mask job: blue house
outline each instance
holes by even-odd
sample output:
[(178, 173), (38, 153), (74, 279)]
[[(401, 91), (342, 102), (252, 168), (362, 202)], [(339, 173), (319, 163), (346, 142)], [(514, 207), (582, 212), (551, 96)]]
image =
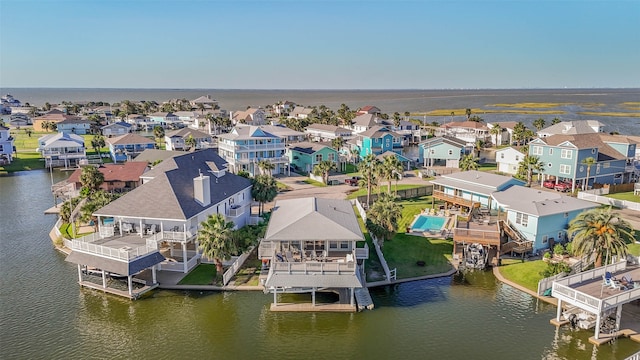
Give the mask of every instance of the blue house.
[(69, 134), (73, 134), (82, 135), (90, 133), (91, 125), (90, 121), (79, 119), (73, 119), (69, 118), (59, 122), (57, 122), (57, 131), (60, 133)]
[(357, 135), (352, 144), (359, 150), (360, 158), (363, 158), (369, 154), (379, 155), (388, 151), (392, 151), (400, 153), (403, 146), (403, 136), (392, 131), (388, 127), (380, 126), (374, 126), (369, 129)]
[(498, 209), (498, 205), (491, 197), (492, 193), (505, 190), (515, 185), (524, 185), (524, 182), (514, 178), (490, 173), (473, 170), (443, 175), (430, 182), (434, 185), (433, 192), (433, 197), (451, 204), (468, 208), (479, 208)]
[(130, 133), (118, 137), (107, 139), (107, 142), (109, 146), (109, 151), (112, 158), (113, 162), (117, 163), (131, 160), (146, 149), (155, 149), (155, 142), (148, 138), (135, 134)]
[(468, 148), (467, 143), (454, 137), (445, 135), (427, 139), (419, 144), (419, 162), (423, 164), (423, 166), (444, 166), (452, 168), (458, 168), (461, 156), (468, 153), (470, 149)]
[[(586, 182), (590, 188), (594, 183), (607, 184), (618, 184), (632, 182), (635, 178), (634, 160), (637, 143), (628, 137), (620, 135), (612, 135), (600, 133), (590, 133), (588, 134), (562, 135), (555, 135), (536, 139), (530, 142), (529, 149), (529, 154), (538, 157), (545, 167), (543, 174), (544, 180), (567, 181), (572, 183), (572, 190), (578, 187), (582, 187)], [(589, 167), (582, 162), (589, 157), (595, 158), (596, 164)]]
[(566, 242), (569, 222), (582, 212), (594, 208), (598, 205), (587, 201), (559, 194), (555, 192), (539, 190), (520, 186), (513, 186), (502, 191), (496, 192), (491, 195), (496, 205), (501, 211), (506, 213), (506, 225), (517, 232), (516, 236), (523, 240), (532, 242), (532, 252), (549, 248), (558, 242)]
[(232, 131), (226, 134), (219, 135), (218, 140), (218, 154), (228, 162), (229, 170), (236, 173), (243, 171), (249, 172), (252, 176), (259, 175), (261, 172), (257, 164), (262, 160), (270, 162), (274, 165), (273, 174), (285, 174), (289, 173), (289, 157), (285, 154), (286, 148), (286, 140), (257, 126), (240, 125), (233, 128)]

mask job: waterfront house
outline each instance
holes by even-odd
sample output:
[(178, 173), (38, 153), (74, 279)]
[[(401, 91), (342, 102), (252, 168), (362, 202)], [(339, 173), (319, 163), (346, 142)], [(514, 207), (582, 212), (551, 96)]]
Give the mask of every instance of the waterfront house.
[(233, 124), (234, 125), (243, 124), (256, 126), (265, 124), (266, 115), (263, 109), (259, 108), (250, 108), (244, 111), (230, 112), (230, 118)]
[(189, 146), (184, 141), (190, 137), (192, 137), (196, 142), (195, 149), (201, 149), (211, 147), (212, 141), (212, 137), (208, 134), (201, 131), (189, 128), (184, 128), (178, 130), (172, 131), (166, 134), (165, 137), (166, 150), (172, 151), (173, 150), (187, 150)]
[(573, 121), (563, 121), (540, 130), (537, 134), (539, 138), (542, 138), (554, 135), (575, 135), (579, 134), (602, 133), (605, 125), (596, 120), (575, 120)]
[(381, 114), (381, 110), (378, 107), (370, 105), (366, 105), (368, 106), (364, 106), (358, 109), (356, 113), (358, 115), (368, 114), (377, 115)]
[[(194, 111), (177, 111), (172, 114), (178, 117), (180, 127), (191, 127), (197, 129), (199, 128), (198, 119), (202, 113)], [(201, 119), (204, 121), (204, 118)]]
[(337, 291), (340, 295), (342, 304), (348, 304), (354, 308), (354, 290), (363, 286), (360, 275), (362, 270), (358, 264), (368, 257), (367, 247), (358, 248), (357, 244), (365, 241), (351, 203), (345, 200), (313, 198), (299, 198), (276, 201), (264, 238), (260, 241), (258, 257), (265, 263), (269, 263), (269, 272), (264, 283), (265, 289), (275, 295), (272, 309), (277, 306), (277, 293), (312, 293), (312, 306), (315, 306), (315, 293), (320, 290), (329, 291)]
[(514, 127), (519, 123), (514, 121), (507, 121), (505, 122), (495, 122), (487, 123), (487, 127), (489, 128), (489, 133), (494, 126), (499, 126), (502, 130), (500, 134), (496, 135), (490, 133), (490, 138), (492, 144), (496, 145), (513, 144), (512, 137), (513, 139)]
[(102, 134), (107, 137), (118, 136), (124, 135), (132, 132), (132, 124), (125, 122), (117, 122), (115, 123), (109, 124), (105, 126), (101, 127)]
[(289, 145), (287, 152), (291, 166), (297, 171), (308, 173), (312, 172), (315, 165), (323, 161), (331, 161), (336, 163), (336, 168), (338, 167), (339, 155), (337, 150), (331, 147), (331, 145), (326, 143), (310, 142), (302, 142)]
[(286, 114), (289, 114), (295, 106), (295, 103), (290, 101), (281, 101), (273, 105), (273, 109), (274, 113), (278, 116), (282, 116)]
[(258, 161), (265, 160), (274, 164), (273, 174), (281, 174), (288, 173), (289, 164), (289, 160), (285, 153), (285, 140), (256, 126), (235, 126), (230, 133), (219, 135), (218, 140), (218, 154), (229, 163), (229, 170), (235, 173), (242, 171), (248, 172), (253, 176), (260, 174), (260, 170), (257, 165)]
[(24, 114), (11, 114), (10, 116), (9, 125), (15, 128), (17, 128), (27, 126), (32, 124), (32, 120), (31, 119), (28, 115)]
[(392, 151), (400, 153), (403, 146), (403, 137), (386, 127), (377, 125), (359, 134), (351, 141), (359, 151), (360, 157), (361, 159), (370, 154), (378, 155), (388, 151)]
[[(570, 182), (572, 186), (572, 191), (586, 183), (587, 187), (591, 187), (594, 183), (605, 184), (618, 184), (631, 182), (636, 178), (634, 160), (636, 152), (637, 142), (631, 138), (621, 135), (612, 135), (594, 132), (594, 133), (570, 135), (555, 135), (532, 140), (529, 145), (529, 155), (537, 156), (545, 166), (543, 176), (544, 180), (553, 180), (557, 183), (561, 181)], [(582, 163), (585, 158), (593, 157), (597, 162), (589, 168)]]
[(376, 115), (372, 114), (362, 114), (357, 116), (352, 120), (352, 124), (348, 127), (352, 130), (354, 134), (359, 134), (377, 125), (380, 119)]
[[(119, 192), (117, 193), (127, 192), (141, 185), (142, 181), (141, 176), (147, 171), (148, 167), (146, 162), (131, 161), (121, 164), (105, 164), (98, 166), (98, 170), (103, 174), (104, 180), (99, 189), (111, 192)], [(83, 170), (78, 167), (67, 179), (52, 185), (52, 193), (58, 198), (64, 199), (78, 196), (82, 185), (80, 181), (80, 176)]]
[(81, 161), (86, 160), (86, 151), (84, 138), (76, 134), (62, 133), (57, 133), (43, 136), (38, 139), (38, 150), (45, 161), (45, 167), (57, 167), (64, 166), (65, 168), (77, 166)]
[(199, 263), (201, 256), (196, 238), (202, 222), (213, 214), (222, 214), (238, 228), (245, 225), (250, 215), (251, 193), (251, 180), (226, 172), (226, 163), (211, 148), (167, 159), (144, 175), (148, 181), (93, 213), (99, 232), (72, 241), (72, 251), (66, 260), (78, 264), (81, 285), (102, 289), (106, 289), (106, 282), (101, 286), (83, 281), (82, 266), (88, 266), (127, 276), (129, 281), (128, 297), (136, 297), (132, 290), (132, 277), (149, 268), (152, 272), (152, 283), (144, 286), (158, 285), (154, 275), (156, 270), (187, 273)]
[(305, 130), (305, 133), (309, 136), (311, 140), (321, 142), (326, 141), (330, 141), (336, 138), (340, 137), (346, 140), (352, 138), (352, 130), (337, 126), (333, 125), (325, 124), (309, 124)]
[(466, 121), (462, 122), (452, 122), (441, 125), (439, 129), (436, 131), (436, 135), (446, 135), (451, 136), (470, 144), (474, 144), (479, 140), (485, 142), (490, 141), (489, 129), (485, 123), (473, 121)]
[(140, 129), (141, 128), (148, 128), (153, 129), (154, 125), (155, 125), (147, 116), (140, 114), (129, 114), (126, 119), (125, 121), (130, 124), (136, 128)]
[(286, 146), (291, 143), (301, 142), (305, 140), (306, 136), (305, 133), (294, 130), (282, 125), (261, 125), (260, 128), (266, 132), (270, 133), (279, 137), (284, 141)]
[(512, 147), (508, 147), (496, 151), (496, 156), (497, 170), (500, 172), (513, 175), (517, 174), (520, 162), (523, 160), (526, 154)]
[(505, 220), (510, 229), (506, 231), (508, 235), (515, 231), (518, 240), (531, 242), (533, 252), (553, 247), (554, 243), (560, 242), (565, 243), (568, 238), (567, 230), (569, 226), (569, 222), (582, 212), (597, 207), (598, 204), (568, 196), (559, 193), (519, 186), (512, 186), (504, 190), (493, 192), (491, 196), (498, 209), (505, 214)]
[(134, 158), (139, 154), (146, 149), (151, 149), (155, 148), (155, 142), (151, 139), (132, 133), (123, 135), (113, 138), (107, 139), (107, 142), (112, 160), (116, 163), (121, 162), (128, 161)]
[(71, 115), (67, 115), (63, 112), (57, 109), (53, 109), (41, 116), (37, 117), (33, 119), (33, 127), (34, 131), (38, 132), (47, 131), (41, 126), (45, 123), (52, 123), (56, 124), (65, 120), (79, 120), (80, 118), (76, 116)]
[(175, 124), (180, 123), (178, 116), (171, 112), (156, 112), (148, 116), (150, 120), (154, 125), (158, 125), (163, 127), (167, 127), (172, 126)]
[(295, 106), (295, 108), (291, 112), (288, 118), (304, 119), (308, 118), (311, 113), (313, 112), (313, 108), (308, 108), (300, 106)]
[(14, 138), (11, 136), (9, 128), (0, 125), (0, 164), (3, 165), (10, 164), (12, 161), (12, 155), (14, 151)]
[(465, 141), (463, 141), (451, 136), (444, 135), (435, 137), (429, 138), (419, 144), (419, 162), (423, 164), (424, 167), (439, 166), (445, 166), (449, 168), (459, 168), (459, 162), (462, 155), (466, 154), (471, 150)]
[(70, 118), (57, 122), (57, 131), (63, 133), (68, 133), (82, 135), (91, 133), (91, 121), (85, 120), (78, 118)]
[(190, 102), (192, 106), (197, 108), (199, 104), (200, 104), (204, 105), (205, 109), (214, 109), (218, 106), (218, 102), (217, 100), (212, 98), (211, 95), (204, 95), (206, 96), (201, 96), (195, 99), (190, 101)]

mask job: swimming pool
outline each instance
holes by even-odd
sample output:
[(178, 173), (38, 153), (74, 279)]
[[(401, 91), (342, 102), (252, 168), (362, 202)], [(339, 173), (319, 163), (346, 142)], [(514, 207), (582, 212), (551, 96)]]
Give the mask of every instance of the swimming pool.
[(438, 216), (419, 215), (416, 219), (411, 226), (411, 231), (440, 231), (445, 223), (447, 218)]

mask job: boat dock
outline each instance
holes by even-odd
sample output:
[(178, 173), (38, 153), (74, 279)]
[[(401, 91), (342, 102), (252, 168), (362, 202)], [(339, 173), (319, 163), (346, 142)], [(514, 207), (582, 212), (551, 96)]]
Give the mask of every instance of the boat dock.
[(363, 309), (373, 310), (374, 306), (373, 301), (370, 295), (368, 287), (364, 287), (355, 289), (355, 295), (358, 311), (365, 310)]

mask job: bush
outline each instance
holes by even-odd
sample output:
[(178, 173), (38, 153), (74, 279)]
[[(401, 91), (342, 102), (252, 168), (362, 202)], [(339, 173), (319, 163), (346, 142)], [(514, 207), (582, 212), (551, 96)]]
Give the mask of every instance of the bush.
[(553, 253), (557, 255), (561, 255), (565, 253), (565, 248), (561, 245), (563, 244), (556, 244), (553, 249)]
[(543, 257), (546, 259), (550, 259), (551, 258), (551, 254), (550, 252), (546, 252)]
[(549, 277), (562, 273), (566, 273), (568, 274), (571, 270), (570, 266), (567, 264), (563, 262), (559, 262), (557, 263), (548, 263), (547, 267), (544, 271), (540, 272), (540, 275), (546, 278)]
[(572, 256), (574, 255), (573, 250), (573, 244), (570, 242), (565, 245), (565, 251), (568, 255)]

